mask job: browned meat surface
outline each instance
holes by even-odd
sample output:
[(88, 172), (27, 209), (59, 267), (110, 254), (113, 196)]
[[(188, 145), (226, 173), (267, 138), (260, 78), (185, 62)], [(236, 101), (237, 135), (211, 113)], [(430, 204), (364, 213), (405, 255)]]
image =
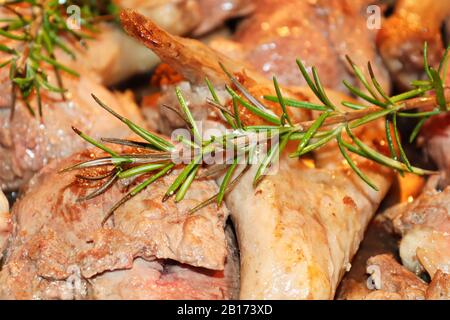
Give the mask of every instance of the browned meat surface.
[(391, 255), (384, 254), (372, 257), (367, 262), (367, 273), (372, 275), (367, 280), (362, 282), (351, 280), (345, 282), (345, 288), (342, 287), (340, 299), (351, 300), (423, 300), (450, 300), (450, 275), (438, 270), (430, 284), (427, 284), (396, 261)]
[[(130, 185), (116, 184), (100, 197), (77, 203), (77, 199), (93, 191), (95, 186), (87, 187), (84, 181), (75, 180), (75, 172), (58, 174), (59, 170), (79, 161), (88, 159), (93, 155), (93, 151), (87, 151), (62, 161), (54, 161), (32, 179), (27, 190), (13, 208), (14, 232), (6, 253), (5, 262), (0, 273), (0, 297), (13, 299), (48, 298), (89, 298), (92, 291), (102, 297), (121, 295), (120, 287), (125, 286), (124, 291), (139, 288), (137, 279), (146, 277), (145, 273), (150, 272), (149, 283), (142, 283), (142, 292), (134, 294), (142, 298), (163, 294), (166, 290), (154, 291), (149, 290), (161, 281), (166, 287), (177, 286), (191, 288), (192, 297), (218, 297), (227, 298), (232, 296), (232, 288), (236, 286), (236, 274), (213, 274), (199, 271), (199, 284), (185, 282), (190, 273), (197, 273), (188, 267), (178, 266), (163, 268), (169, 262), (160, 262), (155, 259), (168, 259), (198, 267), (223, 271), (227, 255), (224, 225), (228, 213), (225, 207), (219, 209), (212, 205), (190, 215), (186, 212), (218, 191), (213, 181), (195, 181), (182, 202), (176, 204), (173, 199), (161, 203), (162, 196), (176, 176), (176, 172), (158, 181), (118, 209), (104, 227), (100, 225), (107, 212), (137, 181), (129, 181)], [(82, 285), (68, 291), (68, 286), (74, 282)], [(170, 294), (166, 298), (177, 297), (176, 293)], [(211, 289), (207, 283), (218, 285)], [(91, 288), (87, 291), (81, 290), (86, 286)], [(223, 297), (217, 294), (223, 289)], [(96, 287), (96, 278), (100, 281)], [(120, 272), (117, 276), (111, 273)]]
[(450, 274), (442, 272), (441, 270), (438, 270), (428, 288), (426, 295), (426, 300), (450, 300)]
[[(316, 160), (314, 169), (299, 160), (281, 157), (278, 172), (265, 178), (256, 189), (252, 187), (252, 180), (257, 167), (249, 170), (226, 198), (237, 233), (241, 262), (241, 276), (240, 299), (331, 299), (342, 276), (349, 267), (351, 259), (358, 247), (368, 223), (390, 185), (391, 175), (389, 171), (357, 159), (365, 171), (380, 188), (380, 192), (374, 192), (353, 174), (338, 155), (337, 147), (331, 145), (325, 154)], [(227, 80), (218, 66), (219, 60), (243, 82), (255, 96), (259, 97), (272, 85), (253, 69), (239, 67), (239, 63), (195, 41), (171, 36), (143, 17), (127, 10), (121, 14), (126, 31), (142, 41), (172, 67), (190, 81), (189, 87), (196, 95), (188, 98), (189, 103), (200, 101), (201, 95), (207, 93), (206, 89), (199, 90), (198, 86), (207, 75), (220, 88)], [(380, 136), (379, 128), (375, 126), (365, 132), (360, 132), (362, 139), (375, 147)], [(310, 96), (304, 88), (287, 88), (287, 92), (294, 89), (307, 100)], [(305, 112), (297, 115), (296, 121), (311, 119), (311, 113)], [(261, 122), (255, 117), (249, 117), (245, 120), (252, 124)], [(269, 108), (277, 114), (276, 105), (269, 104)], [(333, 94), (333, 99), (339, 95)]]
[(146, 261), (140, 258), (135, 260), (131, 269), (108, 272), (93, 278), (91, 282), (93, 290), (91, 298), (98, 299), (218, 299), (237, 299), (239, 292), (239, 263), (236, 242), (231, 230), (226, 228), (227, 241), (227, 258), (224, 271), (216, 271), (180, 264), (173, 261), (165, 260)]
[(371, 258), (367, 261), (368, 269), (375, 267), (379, 267), (379, 274), (381, 278), (379, 290), (374, 291), (367, 296), (366, 299), (382, 299), (386, 296), (391, 298), (410, 300), (423, 300), (425, 296), (425, 292), (427, 287), (426, 283), (420, 279), (401, 265), (390, 255), (380, 255)]
[(352, 282), (347, 290), (347, 294), (342, 298), (352, 300), (358, 300), (362, 299), (367, 300), (424, 300), (427, 288), (427, 284), (400, 264), (390, 255), (386, 254), (382, 254), (370, 258), (367, 262), (367, 271), (371, 274), (371, 278), (367, 279), (370, 284), (370, 290), (367, 284)]
[(402, 235), (402, 239), (400, 243), (400, 254), (403, 264), (410, 270), (418, 274), (425, 271), (433, 278), (438, 269), (445, 273), (450, 273), (450, 188), (448, 187), (441, 192), (437, 191), (427, 191), (411, 203), (402, 204), (389, 209), (385, 214), (392, 219), (395, 230)]
[(195, 36), (200, 36), (211, 31), (220, 26), (228, 19), (245, 15), (251, 12), (256, 5), (255, 1), (249, 0), (149, 0), (114, 0), (121, 7), (127, 9), (133, 9), (147, 17), (172, 34), (180, 35), (191, 34)]
[(446, 1), (424, 0), (420, 1), (412, 0), (397, 0), (394, 13), (382, 24), (382, 28), (377, 37), (377, 43), (382, 56), (390, 72), (393, 79), (401, 86), (405, 88), (410, 86), (410, 81), (419, 79), (424, 76), (423, 57), (423, 50), (424, 42), (428, 42), (429, 60), (430, 65), (435, 66), (439, 64), (443, 51), (443, 43), (441, 35), (441, 27), (446, 18), (450, 17), (450, 2)]
[(227, 258), (224, 271), (216, 271), (180, 264), (173, 261), (165, 260), (146, 261), (140, 258), (135, 260), (131, 269), (108, 272), (94, 278), (90, 281), (93, 290), (90, 298), (99, 299), (230, 299), (238, 298), (239, 282), (239, 263), (235, 240), (231, 230), (227, 229)]
[(317, 66), (319, 74), (326, 75), (321, 79), (326, 87), (337, 89), (343, 89), (342, 80), (353, 81), (345, 56), (347, 53), (359, 66), (365, 66), (369, 60), (374, 64), (375, 72), (383, 86), (389, 90), (389, 80), (380, 59), (376, 53), (375, 40), (376, 30), (372, 31), (367, 28), (366, 21), (366, 1), (354, 1), (344, 0), (322, 1), (284, 0), (280, 1), (260, 0), (254, 13), (240, 25), (234, 39), (237, 43), (230, 43), (226, 41), (217, 42), (212, 45), (227, 53), (246, 61), (270, 79), (275, 74), (282, 84), (289, 85), (305, 85), (294, 60), (300, 58), (308, 67)]

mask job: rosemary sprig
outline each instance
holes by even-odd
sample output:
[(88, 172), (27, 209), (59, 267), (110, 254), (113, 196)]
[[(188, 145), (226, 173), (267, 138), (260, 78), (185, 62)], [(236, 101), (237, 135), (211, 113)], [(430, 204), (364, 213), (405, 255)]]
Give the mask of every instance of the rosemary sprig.
[[(11, 117), (15, 116), (14, 111), (17, 96), (21, 97), (30, 112), (34, 116), (36, 112), (31, 108), (31, 99), (35, 97), (38, 108), (38, 114), (42, 118), (42, 90), (61, 94), (61, 100), (65, 100), (65, 90), (62, 78), (62, 72), (78, 77), (78, 72), (61, 63), (56, 58), (54, 50), (58, 49), (66, 53), (70, 58), (75, 59), (75, 54), (67, 44), (72, 40), (78, 41), (84, 39), (91, 38), (88, 34), (82, 31), (75, 30), (69, 23), (67, 8), (73, 5), (79, 6), (81, 15), (79, 23), (82, 29), (95, 31), (93, 24), (97, 18), (109, 16), (117, 10), (110, 0), (91, 1), (87, 0), (48, 0), (44, 1), (34, 0), (7, 0), (0, 3), (0, 7), (9, 13), (9, 17), (0, 21), (0, 51), (12, 57), (0, 64), (0, 69), (9, 66), (12, 85), (11, 102)], [(57, 85), (49, 84), (49, 78), (48, 69), (53, 69)]]
[[(192, 213), (216, 201), (218, 206), (222, 203), (225, 195), (251, 166), (255, 164), (255, 157), (262, 146), (267, 147), (267, 152), (262, 154), (256, 163), (258, 167), (253, 180), (254, 187), (260, 182), (290, 141), (297, 143), (297, 148), (289, 157), (300, 157), (318, 149), (331, 141), (335, 141), (343, 157), (351, 169), (373, 190), (379, 189), (358, 166), (351, 156), (353, 154), (396, 170), (402, 173), (406, 171), (419, 175), (433, 174), (434, 172), (415, 167), (410, 163), (402, 146), (397, 124), (398, 117), (419, 119), (419, 123), (411, 134), (410, 142), (417, 136), (422, 125), (429, 117), (449, 111), (450, 90), (444, 87), (442, 79), (447, 62), (446, 54), (437, 72), (425, 63), (426, 72), (429, 76), (428, 80), (414, 81), (412, 90), (393, 96), (387, 94), (376, 79), (370, 63), (368, 65), (370, 80), (366, 79), (361, 69), (348, 58), (351, 68), (367, 92), (344, 82), (350, 92), (362, 100), (357, 103), (342, 101), (343, 108), (339, 108), (329, 100), (316, 69), (312, 68), (312, 78), (301, 61), (297, 61), (301, 73), (312, 91), (321, 103), (305, 102), (283, 97), (276, 78), (273, 79), (276, 96), (265, 96), (268, 101), (279, 103), (282, 111), (281, 116), (277, 116), (260, 101), (253, 97), (233, 75), (221, 66), (234, 87), (225, 86), (232, 102), (232, 111), (222, 104), (209, 80), (205, 80), (213, 99), (207, 103), (218, 109), (233, 131), (207, 140), (203, 139), (180, 89), (176, 87), (176, 93), (181, 109), (180, 116), (184, 119), (192, 133), (192, 139), (180, 138), (181, 143), (191, 149), (187, 164), (177, 164), (171, 154), (176, 149), (173, 142), (147, 131), (116, 113), (93, 95), (96, 102), (107, 111), (125, 123), (128, 127), (146, 142), (140, 142), (117, 139), (108, 139), (103, 141), (122, 146), (135, 147), (148, 152), (139, 155), (116, 153), (102, 144), (82, 134), (82, 138), (111, 155), (108, 157), (102, 157), (77, 164), (67, 169), (71, 170), (103, 165), (114, 165), (114, 171), (104, 177), (108, 181), (92, 194), (99, 194), (114, 181), (125, 178), (138, 177), (158, 171), (136, 187), (108, 211), (105, 222), (117, 208), (152, 183), (169, 173), (176, 165), (182, 167), (174, 181), (165, 194), (163, 201), (175, 194), (175, 202), (181, 201), (194, 181), (224, 172), (224, 177), (219, 187), (219, 192), (188, 212)], [(382, 118), (385, 118), (385, 133), (391, 156), (385, 155), (366, 144), (352, 131)], [(294, 124), (288, 113), (288, 107), (322, 111), (316, 119)], [(264, 120), (270, 122), (270, 125), (246, 126), (239, 117), (239, 105)], [(234, 153), (222, 163), (209, 164), (204, 161), (205, 157), (232, 149)], [(242, 159), (244, 159), (244, 170), (232, 179)], [(427, 62), (425, 45), (424, 55)]]

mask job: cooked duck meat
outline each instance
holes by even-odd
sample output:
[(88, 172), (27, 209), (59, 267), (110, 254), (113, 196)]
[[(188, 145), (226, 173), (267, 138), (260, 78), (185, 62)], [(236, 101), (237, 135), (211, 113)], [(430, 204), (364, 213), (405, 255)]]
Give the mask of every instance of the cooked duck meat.
[(450, 274), (442, 272), (441, 270), (438, 270), (435, 275), (431, 283), (430, 284), (426, 294), (426, 300), (450, 300)]
[[(100, 155), (94, 151), (88, 150), (61, 161), (53, 161), (31, 180), (24, 194), (13, 207), (14, 231), (5, 256), (5, 263), (0, 273), (0, 294), (1, 298), (26, 299), (113, 297), (126, 297), (127, 292), (140, 288), (134, 295), (141, 298), (163, 297), (170, 298), (181, 297), (181, 291), (186, 291), (186, 297), (228, 298), (233, 296), (237, 280), (236, 267), (232, 265), (224, 269), (225, 263), (234, 264), (236, 259), (232, 255), (228, 261), (224, 227), (228, 213), (225, 207), (217, 208), (211, 205), (192, 214), (187, 213), (190, 209), (218, 191), (214, 181), (200, 180), (194, 181), (184, 200), (178, 203), (173, 199), (161, 202), (163, 195), (177, 175), (178, 170), (156, 182), (115, 211), (114, 216), (102, 227), (102, 221), (110, 208), (126, 194), (139, 181), (131, 181), (127, 184), (115, 184), (103, 194), (93, 199), (80, 202), (76, 200), (99, 188), (98, 181), (90, 182), (76, 177), (76, 172), (57, 173), (72, 164)], [(197, 267), (220, 271), (213, 272), (170, 263), (167, 259)], [(103, 175), (105, 170), (82, 172), (82, 175)], [(151, 290), (160, 283), (164, 288), (173, 287), (175, 291), (168, 293), (162, 288)], [(189, 274), (195, 276), (186, 284)], [(146, 279), (144, 283), (139, 283), (139, 279)]]
[(363, 284), (355, 285), (348, 293), (345, 299), (360, 300), (360, 299), (369, 300), (424, 300), (427, 292), (427, 284), (413, 273), (408, 270), (400, 264), (390, 255), (386, 254), (382, 254), (370, 258), (367, 262), (367, 270), (371, 277), (368, 282), (371, 283), (370, 288), (363, 288)]
[[(375, 192), (357, 178), (342, 161), (335, 145), (328, 148), (325, 156), (318, 158), (314, 169), (300, 160), (281, 157), (277, 174), (266, 176), (257, 188), (253, 188), (252, 182), (256, 166), (247, 172), (226, 198), (236, 230), (240, 250), (241, 266), (241, 276), (240, 299), (332, 299), (338, 282), (350, 265), (351, 258), (356, 251), (369, 221), (389, 187), (391, 178), (390, 172), (375, 165), (363, 165), (366, 173), (380, 188), (380, 192)], [(267, 81), (251, 68), (237, 69), (238, 63), (193, 40), (170, 36), (142, 16), (129, 10), (120, 15), (126, 31), (143, 42), (160, 56), (162, 60), (178, 71), (195, 86), (207, 76), (218, 85), (227, 81), (217, 64), (220, 60), (232, 72), (245, 79), (253, 79), (253, 88), (248, 89), (257, 97), (268, 88)], [(380, 136), (380, 129), (375, 126), (366, 132), (360, 132), (360, 137), (367, 143), (375, 145)], [(311, 113), (305, 112), (298, 115), (299, 119), (308, 120)], [(303, 89), (307, 100), (307, 90)], [(359, 158), (358, 163), (366, 163)], [(251, 118), (246, 121), (258, 121)]]
[(138, 257), (133, 263), (133, 267), (130, 269), (104, 273), (94, 278), (90, 281), (92, 285), (92, 294), (89, 298), (98, 299), (179, 299), (183, 300), (190, 299), (237, 299), (239, 292), (239, 263), (235, 237), (228, 226), (226, 230), (227, 242), (227, 258), (224, 271), (218, 271), (195, 267), (167, 260), (147, 261)]
[(11, 217), (9, 211), (9, 206), (8, 201), (4, 194), (3, 194), (1, 190), (0, 191), (0, 265), (3, 255), (3, 251), (5, 250), (7, 242), (9, 238), (9, 236), (12, 230), (12, 224)]
[(428, 43), (428, 56), (430, 65), (434, 66), (438, 65), (444, 49), (441, 33), (441, 27), (444, 22), (450, 15), (450, 2), (429, 0), (422, 1), (408, 0), (397, 0), (394, 13), (382, 24), (382, 28), (377, 37), (377, 44), (381, 54), (393, 78), (399, 86), (406, 88), (410, 87), (410, 82), (421, 78), (425, 76), (423, 64), (423, 50), (424, 42)]
[(345, 55), (349, 54), (356, 64), (363, 66), (369, 61), (373, 62), (375, 73), (385, 90), (389, 90), (389, 79), (380, 58), (376, 54), (375, 39), (376, 31), (368, 30), (366, 20), (366, 13), (367, 1), (322, 1), (284, 0), (280, 1), (260, 0), (255, 12), (240, 25), (234, 38), (235, 42), (217, 41), (211, 44), (216, 48), (247, 62), (270, 79), (275, 74), (281, 83), (288, 85), (306, 85), (300, 76), (295, 62), (297, 58), (302, 60), (307, 67), (316, 66), (320, 74), (328, 75), (322, 79), (324, 86), (336, 89), (343, 89), (342, 79), (354, 83)]
[(384, 214), (392, 219), (395, 230), (402, 235), (402, 239), (400, 243), (400, 254), (403, 264), (410, 270), (418, 274), (425, 271), (433, 278), (437, 271), (440, 270), (445, 273), (450, 273), (450, 186), (442, 191), (427, 191), (411, 203), (406, 203), (395, 206)]
[(396, 261), (390, 254), (382, 254), (370, 258), (367, 262), (367, 273), (370, 275), (366, 282), (358, 282), (353, 280), (345, 282), (344, 294), (339, 298), (347, 300), (450, 300), (449, 287), (450, 289), (450, 275), (438, 270), (430, 284), (426, 284), (425, 282)]
[[(371, 177), (384, 187), (380, 193), (371, 192), (348, 172), (348, 168), (338, 166), (335, 170), (323, 169), (312, 169), (295, 160), (281, 159), (278, 174), (266, 177), (255, 190), (251, 183), (255, 172), (249, 172), (229, 195), (227, 200), (238, 235), (241, 255), (241, 298), (254, 299), (332, 299), (340, 279), (350, 266), (351, 259), (356, 251), (369, 221), (386, 191), (389, 184), (382, 175), (374, 170)], [(292, 189), (297, 191), (295, 197), (291, 193)]]

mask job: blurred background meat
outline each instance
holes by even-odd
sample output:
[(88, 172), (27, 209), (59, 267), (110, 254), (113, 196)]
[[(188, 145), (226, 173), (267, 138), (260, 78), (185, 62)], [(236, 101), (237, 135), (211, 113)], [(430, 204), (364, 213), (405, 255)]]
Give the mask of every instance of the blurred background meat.
[(429, 0), (420, 1), (410, 0), (396, 0), (394, 12), (382, 25), (382, 28), (377, 37), (377, 43), (381, 54), (388, 68), (393, 79), (401, 89), (409, 88), (411, 81), (425, 77), (423, 63), (423, 52), (424, 42), (428, 42), (428, 53), (430, 66), (435, 66), (439, 63), (444, 49), (444, 45), (441, 32), (441, 28), (446, 19), (450, 16), (450, 2)]
[(302, 60), (308, 68), (316, 66), (320, 75), (324, 75), (322, 81), (326, 87), (337, 89), (344, 89), (342, 79), (354, 83), (345, 55), (349, 55), (359, 66), (365, 66), (369, 60), (373, 63), (375, 72), (384, 89), (389, 90), (390, 85), (387, 73), (376, 51), (375, 38), (377, 31), (368, 29), (366, 9), (369, 1), (320, 1), (284, 0), (280, 1), (260, 0), (254, 12), (238, 26), (237, 31), (233, 38), (234, 42), (224, 41), (214, 41), (211, 45), (224, 53), (246, 61), (269, 78), (275, 75), (284, 85), (305, 85), (295, 63), (297, 58)]
[[(118, 0), (113, 1), (121, 8), (129, 8), (137, 11), (153, 21), (165, 30), (175, 35), (185, 35), (200, 36), (219, 28), (227, 19), (248, 14), (254, 8), (254, 2), (246, 0)], [(101, 79), (101, 82), (107, 85), (112, 85), (127, 79), (133, 75), (148, 72), (159, 63), (158, 57), (134, 39), (127, 36), (116, 23), (102, 23), (99, 28), (99, 32), (95, 33), (95, 41), (89, 41), (87, 50), (81, 50), (82, 59), (89, 65), (90, 69), (95, 71)]]
[(247, 15), (260, 5), (259, 1), (249, 0), (197, 0), (201, 17), (199, 25), (197, 25), (193, 32), (194, 36), (202, 35), (223, 24), (228, 19)]

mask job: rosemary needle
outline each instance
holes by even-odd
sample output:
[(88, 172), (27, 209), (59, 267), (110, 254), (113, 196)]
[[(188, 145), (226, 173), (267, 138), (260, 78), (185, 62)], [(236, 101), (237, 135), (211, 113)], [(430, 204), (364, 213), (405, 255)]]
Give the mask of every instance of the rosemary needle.
[[(178, 141), (197, 151), (179, 173), (164, 195), (163, 202), (176, 193), (175, 202), (181, 201), (195, 180), (224, 172), (224, 177), (217, 193), (187, 212), (190, 214), (216, 201), (221, 205), (226, 194), (252, 165), (258, 145), (265, 144), (269, 147), (263, 159), (259, 164), (253, 180), (254, 188), (263, 178), (269, 167), (274, 164), (289, 142), (298, 143), (296, 151), (289, 157), (299, 157), (320, 148), (331, 141), (335, 141), (344, 159), (359, 178), (375, 191), (379, 189), (358, 166), (349, 153), (353, 153), (369, 160), (400, 172), (409, 171), (417, 175), (434, 174), (435, 172), (411, 166), (401, 143), (397, 121), (398, 117), (420, 119), (410, 137), (410, 142), (415, 139), (426, 120), (432, 116), (448, 112), (450, 91), (444, 87), (441, 73), (448, 63), (446, 54), (437, 71), (425, 64), (425, 70), (430, 79), (423, 81), (415, 81), (416, 88), (391, 97), (385, 92), (377, 79), (370, 63), (367, 66), (371, 82), (367, 81), (361, 69), (349, 58), (347, 58), (362, 89), (343, 81), (349, 92), (366, 101), (362, 104), (344, 101), (340, 104), (354, 110), (347, 112), (340, 111), (329, 99), (320, 79), (316, 68), (312, 67), (312, 78), (308, 73), (302, 62), (297, 60), (300, 71), (311, 90), (321, 103), (314, 103), (282, 97), (280, 86), (274, 76), (273, 83), (276, 96), (264, 96), (265, 99), (279, 104), (282, 111), (281, 116), (277, 116), (257, 99), (229, 72), (221, 65), (225, 73), (239, 93), (226, 84), (225, 88), (233, 105), (233, 112), (223, 107), (213, 86), (207, 79), (206, 83), (212, 96), (208, 103), (218, 109), (233, 130), (220, 136), (205, 140), (201, 136), (194, 119), (180, 89), (175, 89), (183, 117), (194, 135), (194, 140), (181, 137)], [(136, 148), (151, 149), (148, 154), (133, 155), (118, 153), (95, 140), (74, 129), (82, 138), (111, 155), (110, 157), (97, 158), (77, 164), (64, 171), (106, 165), (115, 165), (117, 172), (104, 177), (110, 177), (101, 187), (87, 197), (90, 198), (103, 192), (119, 179), (140, 176), (159, 169), (159, 171), (133, 189), (114, 205), (105, 217), (104, 223), (118, 207), (146, 188), (150, 184), (167, 174), (175, 165), (170, 155), (175, 147), (171, 141), (151, 133), (118, 114), (93, 94), (95, 101), (104, 109), (115, 116), (146, 142), (140, 143), (131, 140), (107, 139), (103, 141)], [(391, 156), (385, 155), (370, 147), (358, 138), (352, 130), (369, 124), (384, 117), (385, 133)], [(293, 123), (288, 114), (288, 107), (323, 111), (315, 120), (298, 123)], [(203, 161), (204, 157), (230, 148), (237, 152), (223, 164), (208, 164)], [(245, 108), (257, 117), (271, 123), (245, 127), (239, 116), (239, 107)], [(245, 168), (235, 179), (231, 180), (241, 157), (248, 157)], [(17, 85), (25, 85), (29, 80), (25, 77), (16, 80)], [(341, 137), (344, 129), (351, 140), (347, 142)], [(269, 143), (268, 139), (279, 136), (278, 143)], [(197, 174), (201, 166), (207, 167), (203, 174)], [(426, 110), (416, 110), (419, 105), (427, 106)], [(14, 60), (10, 63), (14, 72), (16, 66)], [(252, 137), (256, 137), (256, 144), (250, 144)], [(436, 93), (435, 97), (430, 93), (432, 89)], [(134, 163), (139, 165), (130, 168)], [(425, 45), (425, 60), (427, 49)]]

